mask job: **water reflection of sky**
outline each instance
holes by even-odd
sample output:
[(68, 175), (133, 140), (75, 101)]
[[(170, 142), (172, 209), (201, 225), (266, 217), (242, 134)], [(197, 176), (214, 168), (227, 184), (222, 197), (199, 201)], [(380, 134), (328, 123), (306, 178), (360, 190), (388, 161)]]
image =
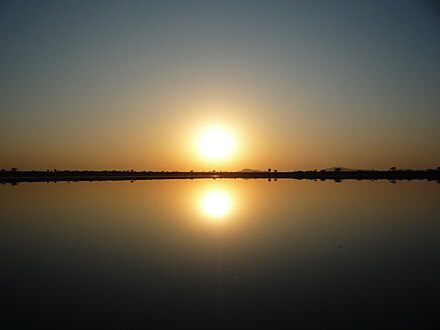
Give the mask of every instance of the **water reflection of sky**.
[[(395, 306), (388, 316), (398, 309), (414, 321), (427, 316), (426, 312), (438, 295), (440, 229), (439, 184), (424, 182), (401, 182), (394, 185), (387, 182), (320, 182), (281, 180), (274, 182), (251, 180), (184, 180), (172, 181), (30, 184), (0, 187), (0, 256), (4, 265), (1, 277), (5, 299), (17, 301), (10, 306), (10, 316), (24, 308), (18, 299), (30, 299), (29, 305), (44, 306), (34, 310), (44, 314), (44, 307), (52, 304), (46, 298), (48, 289), (59, 300), (75, 297), (78, 307), (86, 297), (93, 296), (96, 304), (116, 312), (121, 308), (127, 315), (143, 306), (158, 314), (167, 308), (174, 314), (184, 306), (192, 316), (203, 306), (206, 317), (218, 317), (218, 291), (221, 286), (224, 316), (233, 318), (235, 309), (254, 314), (262, 308), (269, 315), (278, 315), (278, 319), (294, 316), (296, 310), (302, 310), (305, 318), (323, 312), (322, 320), (329, 320), (329, 316), (351, 319), (365, 310), (376, 316), (384, 312), (390, 305)], [(109, 305), (115, 299), (126, 299), (125, 307)], [(155, 306), (144, 301), (152, 291), (155, 295)], [(174, 301), (177, 293), (189, 300)], [(111, 298), (99, 300), (103, 292)], [(411, 301), (419, 301), (415, 308)]]

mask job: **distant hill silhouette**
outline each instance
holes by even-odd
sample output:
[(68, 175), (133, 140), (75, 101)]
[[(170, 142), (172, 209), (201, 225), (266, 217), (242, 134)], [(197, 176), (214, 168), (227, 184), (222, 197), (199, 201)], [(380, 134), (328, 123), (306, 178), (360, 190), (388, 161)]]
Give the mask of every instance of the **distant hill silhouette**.
[(240, 172), (250, 173), (253, 172), (264, 172), (260, 170), (257, 170), (245, 168), (246, 169), (242, 169)]

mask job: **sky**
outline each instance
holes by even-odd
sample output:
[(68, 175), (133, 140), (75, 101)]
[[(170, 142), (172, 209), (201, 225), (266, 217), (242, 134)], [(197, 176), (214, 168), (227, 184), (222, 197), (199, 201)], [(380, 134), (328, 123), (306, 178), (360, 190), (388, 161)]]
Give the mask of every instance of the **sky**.
[[(0, 6), (0, 168), (39, 169), (229, 170), (244, 168), (290, 170), (324, 168), (335, 166), (358, 168), (432, 168), (440, 165), (440, 6), (433, 1), (209, 1), (19, 1), (2, 1)], [(235, 141), (232, 155), (223, 159), (206, 159), (197, 148), (197, 139), (208, 127), (222, 127), (231, 133)]]

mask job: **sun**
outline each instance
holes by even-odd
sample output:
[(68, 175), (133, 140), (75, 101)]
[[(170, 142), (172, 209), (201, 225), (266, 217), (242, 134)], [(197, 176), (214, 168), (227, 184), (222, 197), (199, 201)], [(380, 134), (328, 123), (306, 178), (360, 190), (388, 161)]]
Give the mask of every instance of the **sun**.
[(234, 140), (231, 133), (227, 130), (222, 128), (214, 127), (215, 128), (210, 128), (203, 131), (199, 138), (199, 150), (203, 156), (209, 159), (222, 159), (228, 157), (232, 153), (234, 145)]

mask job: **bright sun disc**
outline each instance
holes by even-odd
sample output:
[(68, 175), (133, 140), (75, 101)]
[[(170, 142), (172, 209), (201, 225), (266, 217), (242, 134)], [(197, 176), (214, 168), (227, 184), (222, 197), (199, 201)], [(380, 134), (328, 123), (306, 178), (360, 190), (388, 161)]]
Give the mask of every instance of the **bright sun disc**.
[(213, 191), (206, 194), (202, 200), (202, 204), (204, 212), (210, 216), (216, 218), (220, 218), (227, 214), (229, 210), (231, 205), (230, 200), (226, 194), (220, 191)]
[(226, 157), (232, 152), (233, 146), (233, 139), (230, 133), (222, 129), (216, 128), (215, 128), (204, 131), (200, 137), (199, 142), (199, 147), (202, 154), (204, 156), (211, 159), (218, 159)]

